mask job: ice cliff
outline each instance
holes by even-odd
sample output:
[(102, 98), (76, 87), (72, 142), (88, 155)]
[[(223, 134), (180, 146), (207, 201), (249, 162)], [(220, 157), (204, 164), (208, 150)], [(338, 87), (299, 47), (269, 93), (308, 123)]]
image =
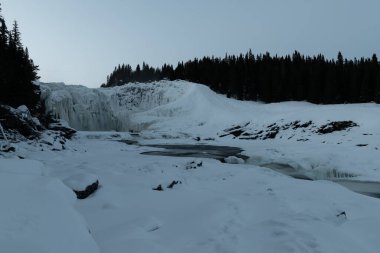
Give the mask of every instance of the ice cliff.
[(133, 119), (135, 115), (172, 102), (185, 95), (190, 91), (192, 86), (197, 85), (183, 81), (177, 81), (173, 82), (167, 81), (160, 81), (151, 83), (138, 83), (110, 88), (101, 88), (93, 89), (77, 85), (66, 85), (62, 83), (39, 83), (45, 103), (47, 111), (51, 113), (56, 117), (64, 120), (68, 122), (70, 126), (78, 130), (96, 131), (113, 130), (119, 131), (136, 130), (140, 130), (146, 127), (150, 124), (150, 120), (136, 122)]

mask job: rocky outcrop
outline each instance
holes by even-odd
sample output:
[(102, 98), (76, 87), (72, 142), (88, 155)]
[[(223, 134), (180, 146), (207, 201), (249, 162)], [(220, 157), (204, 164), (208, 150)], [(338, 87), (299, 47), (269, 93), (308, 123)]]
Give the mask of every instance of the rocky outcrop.
[(71, 139), (73, 136), (77, 131), (74, 129), (68, 126), (61, 121), (57, 121), (57, 122), (49, 124), (48, 127), (49, 130), (59, 131), (62, 134), (60, 135), (64, 137), (67, 139)]
[(322, 134), (326, 134), (338, 131), (341, 131), (348, 130), (353, 127), (357, 127), (359, 125), (352, 121), (334, 121), (321, 126), (317, 131), (317, 133)]
[[(20, 135), (28, 139), (34, 139), (39, 137), (40, 131), (44, 129), (40, 123), (37, 118), (32, 117), (28, 109), (24, 106), (20, 106), (19, 108), (15, 109), (9, 106), (5, 105), (0, 105), (0, 117), (1, 123), (9, 139), (13, 139)], [(1, 135), (0, 138), (4, 138)]]

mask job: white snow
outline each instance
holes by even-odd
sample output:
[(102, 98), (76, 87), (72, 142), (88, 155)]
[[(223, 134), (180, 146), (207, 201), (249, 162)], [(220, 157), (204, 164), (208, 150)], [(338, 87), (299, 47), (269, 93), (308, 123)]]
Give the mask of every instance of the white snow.
[(224, 160), (226, 163), (233, 164), (243, 164), (246, 162), (241, 158), (239, 158), (234, 156), (231, 156), (224, 158)]
[(58, 180), (53, 178), (39, 176), (37, 172), (40, 163), (33, 161), (1, 159), (0, 162), (0, 199), (1, 203), (0, 212), (0, 246), (1, 252), (18, 253), (22, 252), (39, 253), (48, 253), (53, 252), (57, 253), (76, 252), (80, 253), (85, 252), (99, 252), (98, 247), (90, 234), (86, 224), (82, 217), (74, 210), (73, 206), (74, 200), (73, 193)]
[(80, 174), (75, 174), (68, 177), (63, 180), (63, 183), (69, 187), (70, 188), (77, 191), (82, 191), (86, 190), (86, 187), (90, 185), (91, 185), (99, 180), (97, 176), (93, 174), (86, 174), (82, 173)]
[[(315, 105), (303, 102), (265, 104), (232, 100), (214, 93), (204, 86), (183, 81), (170, 82), (165, 81), (152, 84), (136, 84), (106, 89), (90, 89), (79, 86), (65, 86), (61, 84), (40, 84), (44, 89), (48, 107), (53, 113), (63, 118), (70, 126), (88, 130), (121, 130), (132, 129), (136, 132), (79, 132), (73, 140), (66, 143), (64, 149), (54, 152), (49, 145), (42, 147), (25, 143), (16, 143), (16, 154), (0, 157), (0, 243), (1, 251), (12, 252), (11, 242), (18, 242), (17, 246), (37, 249), (29, 252), (97, 252), (96, 246), (100, 252), (219, 252), (349, 252), (380, 252), (380, 199), (355, 193), (333, 182), (324, 180), (310, 181), (294, 179), (264, 166), (287, 170), (317, 179), (341, 179), (380, 182), (380, 137), (380, 107), (375, 104), (335, 105)], [(228, 145), (243, 148), (248, 160), (244, 162), (239, 157), (228, 157), (225, 164), (213, 159), (154, 156), (142, 155), (141, 152), (162, 150), (154, 147), (125, 144), (132, 140), (145, 144), (195, 144)], [(360, 125), (349, 130), (320, 135), (311, 128), (281, 130), (274, 140), (241, 140), (232, 136), (218, 137), (224, 130), (235, 125), (246, 125), (247, 131), (265, 130), (269, 124), (285, 125), (298, 120), (303, 123), (312, 120), (316, 128), (331, 121), (351, 120)], [(95, 194), (84, 200), (77, 200), (71, 190), (61, 182), (76, 182), (97, 178), (102, 185)], [(151, 190), (159, 185), (164, 191)], [(15, 248), (14, 252), (23, 252), (23, 248)], [(167, 187), (174, 181), (179, 181), (171, 188)], [(20, 160), (18, 154), (26, 159)]]

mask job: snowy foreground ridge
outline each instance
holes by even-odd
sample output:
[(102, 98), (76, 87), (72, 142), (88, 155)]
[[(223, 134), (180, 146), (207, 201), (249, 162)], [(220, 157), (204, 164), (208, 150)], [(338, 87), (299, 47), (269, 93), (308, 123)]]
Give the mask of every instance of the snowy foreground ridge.
[[(239, 101), (216, 94), (205, 86), (183, 81), (163, 81), (150, 84), (135, 84), (105, 89), (90, 89), (80, 86), (66, 86), (62, 84), (41, 84), (48, 108), (55, 115), (67, 121), (70, 126), (83, 130), (99, 130), (78, 132), (73, 140), (66, 142), (65, 149), (55, 150), (46, 140), (14, 143), (16, 153), (0, 153), (0, 252), (54, 253), (59, 252), (81, 253), (86, 252), (158, 252), (162, 253), (225, 252), (273, 252), (354, 253), (361, 252), (380, 253), (380, 199), (356, 193), (334, 182), (340, 180), (376, 183), (380, 181), (380, 119), (380, 107), (375, 104), (335, 105), (322, 106), (301, 102), (267, 104)], [(243, 149), (242, 158), (228, 156), (223, 162), (208, 158), (176, 157), (145, 155), (141, 153), (163, 150), (153, 144), (202, 144), (239, 147)], [(77, 187), (82, 178), (99, 180), (99, 189), (87, 199), (78, 200), (69, 187)], [(314, 181), (296, 179), (278, 172), (282, 170), (302, 175)]]

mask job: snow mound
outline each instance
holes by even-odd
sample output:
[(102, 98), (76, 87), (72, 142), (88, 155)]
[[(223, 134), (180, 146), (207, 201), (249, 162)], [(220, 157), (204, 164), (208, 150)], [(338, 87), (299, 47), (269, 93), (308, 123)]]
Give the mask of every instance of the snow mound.
[[(92, 252), (99, 252), (97, 245), (90, 234), (86, 224), (81, 216), (74, 210), (73, 206), (74, 194), (57, 179), (48, 178), (35, 175), (4, 173), (0, 173), (0, 197), (1, 201), (0, 216), (0, 239), (1, 251), (10, 253), (14, 252), (47, 253), (51, 252), (60, 253), (69, 252), (73, 253)], [(18, 171), (25, 166), (25, 161), (20, 161), (6, 162), (2, 159), (0, 167), (19, 167)], [(38, 167), (38, 165), (32, 163), (33, 167)]]

